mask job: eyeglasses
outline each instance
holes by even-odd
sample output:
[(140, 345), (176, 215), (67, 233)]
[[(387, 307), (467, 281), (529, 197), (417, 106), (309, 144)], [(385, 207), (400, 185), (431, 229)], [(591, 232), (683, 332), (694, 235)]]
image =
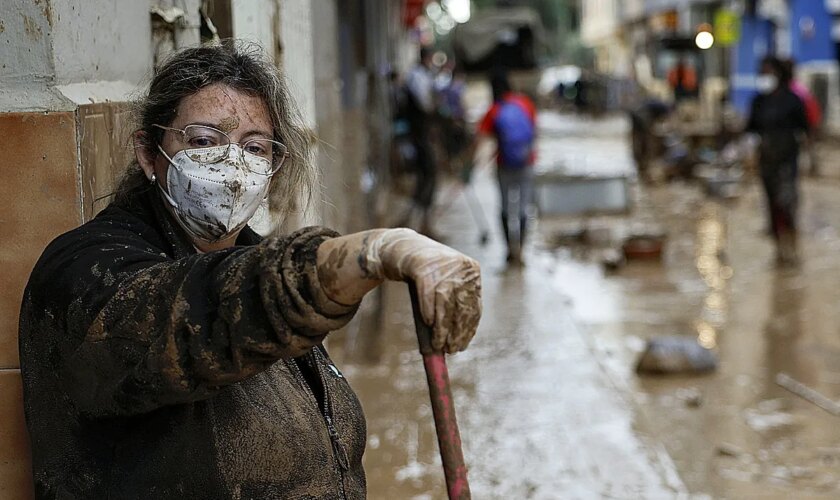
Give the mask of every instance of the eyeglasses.
[[(154, 127), (177, 133), (188, 149), (205, 149), (206, 153), (201, 158), (202, 163), (213, 164), (223, 161), (228, 156), (231, 143), (240, 146), (243, 155), (248, 154), (267, 160), (270, 166), (264, 170), (257, 171), (250, 169), (255, 173), (262, 175), (272, 175), (278, 171), (284, 162), (290, 155), (286, 146), (277, 141), (261, 138), (251, 139), (243, 143), (234, 143), (226, 133), (209, 126), (192, 124), (180, 129), (153, 124)], [(251, 166), (250, 162), (242, 162), (247, 166)]]

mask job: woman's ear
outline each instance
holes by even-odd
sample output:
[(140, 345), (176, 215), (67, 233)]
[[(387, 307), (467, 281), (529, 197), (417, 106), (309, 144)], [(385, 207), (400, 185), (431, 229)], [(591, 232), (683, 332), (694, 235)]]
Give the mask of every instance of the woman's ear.
[(158, 153), (151, 152), (147, 147), (146, 132), (138, 130), (133, 133), (133, 143), (135, 155), (139, 165), (143, 170), (148, 180), (151, 180), (155, 170), (155, 161)]

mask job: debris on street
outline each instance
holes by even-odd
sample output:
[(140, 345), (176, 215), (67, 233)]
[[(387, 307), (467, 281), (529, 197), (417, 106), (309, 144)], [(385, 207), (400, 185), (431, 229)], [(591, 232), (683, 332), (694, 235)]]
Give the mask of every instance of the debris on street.
[(666, 336), (651, 339), (647, 341), (646, 347), (639, 359), (636, 366), (636, 372), (642, 374), (699, 374), (714, 371), (718, 365), (717, 356), (710, 350), (697, 343), (696, 339), (680, 336)]
[(622, 245), (622, 250), (625, 257), (628, 261), (637, 260), (657, 260), (661, 259), (665, 241), (665, 237), (661, 235), (633, 235), (626, 239)]
[(828, 398), (819, 392), (797, 381), (785, 373), (780, 373), (776, 375), (776, 383), (780, 386), (788, 390), (833, 415), (840, 416), (840, 404)]

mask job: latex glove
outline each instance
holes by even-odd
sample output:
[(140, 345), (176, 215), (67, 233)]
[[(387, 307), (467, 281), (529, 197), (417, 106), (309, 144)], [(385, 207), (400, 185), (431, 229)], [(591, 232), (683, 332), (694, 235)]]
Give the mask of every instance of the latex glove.
[(390, 229), (371, 234), (365, 247), (363, 268), (374, 278), (414, 282), (417, 288), (422, 318), (433, 330), (431, 342), (433, 348), (449, 353), (463, 350), (475, 334), (481, 315), (481, 295), (480, 266), (476, 261), (453, 249), (408, 229)]

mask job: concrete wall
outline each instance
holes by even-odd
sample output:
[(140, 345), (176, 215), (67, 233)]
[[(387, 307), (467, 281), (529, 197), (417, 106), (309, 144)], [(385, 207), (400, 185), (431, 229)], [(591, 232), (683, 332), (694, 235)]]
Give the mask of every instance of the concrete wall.
[[(77, 104), (125, 100), (138, 83), (148, 76), (151, 58), (150, 27), (148, 7), (145, 3), (128, 0), (92, 0), (84, 2), (30, 1), (12, 0), (0, 3), (0, 68), (0, 111), (51, 111), (75, 109)], [(119, 19), (132, 20), (122, 25), (113, 21)]]
[(620, 5), (620, 16), (623, 22), (633, 22), (644, 17), (645, 11), (645, 0), (624, 0)]
[[(306, 127), (317, 134), (320, 123), (317, 116), (315, 75), (317, 59), (314, 55), (313, 42), (313, 16), (316, 9), (322, 21), (330, 16), (333, 0), (318, 0), (318, 9), (308, 0), (231, 0), (233, 36), (259, 43), (281, 69)], [(298, 212), (282, 217), (272, 216), (263, 209), (259, 212), (253, 225), (259, 232), (266, 234), (279, 228), (285, 231), (307, 225), (322, 223), (325, 206), (319, 200), (325, 193), (316, 193), (315, 204), (300, 200)], [(321, 72), (330, 77), (329, 65), (319, 64)], [(329, 33), (325, 33), (321, 40), (329, 40)]]
[(101, 81), (124, 81), (138, 83), (148, 76), (152, 57), (152, 49), (150, 41), (150, 16), (147, 2), (132, 0), (86, 0), (82, 2), (64, 1), (40, 2), (48, 5), (52, 22), (52, 42), (56, 84), (61, 85), (84, 82)]
[(0, 67), (0, 112), (13, 111), (43, 111), (51, 109), (71, 109), (71, 105), (58, 93), (48, 87), (55, 82), (55, 72), (53, 64), (50, 20), (51, 16), (49, 7), (44, 8), (34, 2), (12, 1), (0, 2)]
[(581, 3), (581, 37), (583, 41), (591, 46), (599, 45), (614, 35), (618, 25), (618, 17), (619, 13), (617, 0), (588, 0)]
[(3, 48), (0, 52), (0, 64), (2, 68), (0, 75), (0, 81), (4, 86), (12, 84), (21, 84), (31, 81), (47, 83), (52, 80), (54, 73), (51, 54), (50, 25), (50, 17), (49, 8), (44, 8), (34, 2), (1, 2), (0, 7), (0, 43)]
[[(315, 99), (312, 91), (314, 84), (313, 33), (312, 25), (313, 5), (309, 0), (231, 0), (233, 33), (234, 37), (255, 42), (262, 46), (268, 55), (273, 58), (281, 68), (289, 84), (290, 89), (307, 125), (311, 128), (315, 129)], [(328, 10), (331, 0), (319, 0), (319, 4)]]
[[(315, 96), (312, 91), (314, 87), (316, 61), (313, 55), (313, 16), (314, 4), (309, 0), (280, 0), (279, 5), (279, 23), (278, 30), (280, 37), (280, 51), (282, 55), (281, 66), (290, 86), (291, 91), (307, 125), (314, 129), (316, 125)], [(318, 8), (327, 8), (328, 1), (320, 0)], [(323, 35), (329, 38), (329, 33)]]
[(7, 155), (4, 164), (9, 167), (0, 186), (0, 197), (4, 204), (0, 220), (5, 234), (0, 243), (0, 371), (0, 498), (24, 499), (33, 497), (27, 434), (24, 425), (17, 341), (18, 315), (24, 286), (37, 258), (52, 238), (84, 222), (106, 204), (94, 200), (112, 190), (117, 173), (126, 165), (131, 153), (125, 141), (130, 129), (126, 101), (151, 69), (150, 17), (147, 3), (130, 0), (89, 0), (82, 2), (39, 0), (4, 0), (0, 5), (0, 147)]
[(342, 84), (339, 73), (338, 21), (335, 0), (316, 0), (317, 8), (312, 10), (312, 31), (323, 35), (313, 38), (312, 59), (319, 62), (313, 65), (314, 105), (314, 114), (317, 125), (318, 145), (317, 160), (322, 179), (323, 191), (322, 217), (323, 224), (345, 233), (348, 227), (347, 212), (344, 208), (352, 201), (352, 195), (348, 188), (345, 177), (349, 169), (345, 168), (345, 157), (341, 146), (344, 140), (343, 115), (340, 92)]
[(581, 39), (585, 45), (594, 49), (595, 59), (595, 69), (600, 72), (618, 77), (629, 77), (632, 72), (632, 55), (630, 49), (619, 36), (620, 20), (622, 13), (622, 7), (617, 0), (593, 0), (581, 3)]
[(273, 0), (231, 0), (231, 9), (233, 33), (235, 38), (245, 39), (258, 43), (264, 47), (268, 53), (273, 55), (273, 48), (277, 41), (277, 35), (274, 24), (280, 2)]

